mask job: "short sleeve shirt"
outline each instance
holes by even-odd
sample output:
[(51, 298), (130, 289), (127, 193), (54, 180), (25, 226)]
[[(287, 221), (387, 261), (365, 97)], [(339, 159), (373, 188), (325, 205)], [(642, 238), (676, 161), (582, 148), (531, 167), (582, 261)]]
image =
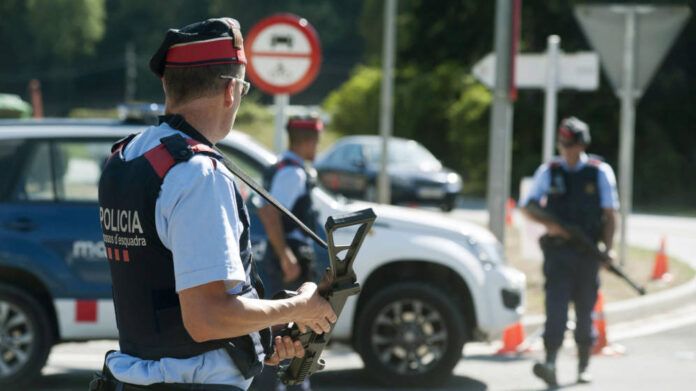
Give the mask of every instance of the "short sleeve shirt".
[[(615, 176), (611, 166), (604, 162), (601, 162), (598, 167), (598, 186), (601, 208), (619, 210), (619, 203)], [(541, 201), (547, 194), (550, 188), (551, 180), (551, 164), (546, 163), (540, 166), (535, 173), (530, 191), (520, 202), (520, 206), (524, 207), (531, 201)], [(582, 153), (579, 161), (573, 168), (569, 167), (565, 159), (559, 157), (554, 159), (554, 162), (559, 163), (563, 169), (569, 172), (573, 172), (578, 171), (588, 164), (589, 157), (586, 153)]]
[[(221, 164), (215, 164), (209, 156), (195, 155), (189, 161), (176, 164), (165, 176), (155, 208), (155, 214), (157, 233), (164, 246), (172, 251), (177, 292), (215, 281), (224, 281), (230, 294), (236, 294), (246, 277), (239, 250), (239, 239), (244, 227), (238, 215), (232, 174)], [(244, 379), (223, 348), (185, 359), (164, 358), (160, 360), (143, 360), (118, 352), (109, 355), (107, 363), (114, 376), (124, 382), (135, 384), (149, 384), (167, 382), (234, 385), (246, 389), (252, 380)], [(126, 160), (135, 159), (160, 143), (160, 139), (177, 133), (188, 138), (184, 133), (174, 130), (165, 123), (148, 129), (134, 138), (127, 146), (124, 152)]]
[[(303, 169), (304, 161), (299, 155), (291, 151), (286, 151), (279, 156), (279, 161), (286, 160), (290, 160), (298, 164), (296, 165), (292, 164), (286, 165), (276, 172), (270, 184), (269, 193), (281, 204), (290, 210), (292, 209), (298, 199), (306, 193), (307, 189), (307, 172)], [(297, 227), (287, 234), (287, 237), (304, 241), (304, 237)], [(260, 205), (267, 205), (264, 199)]]

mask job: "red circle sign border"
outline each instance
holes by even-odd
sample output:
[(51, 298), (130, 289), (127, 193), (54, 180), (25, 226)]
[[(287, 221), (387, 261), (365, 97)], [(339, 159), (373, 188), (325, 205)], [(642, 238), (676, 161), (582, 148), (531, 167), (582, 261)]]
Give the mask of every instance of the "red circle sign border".
[[(322, 59), (321, 54), (321, 49), (317, 33), (309, 23), (304, 24), (300, 21), (304, 19), (292, 14), (276, 14), (262, 20), (252, 27), (245, 42), (245, 50), (248, 59), (247, 72), (250, 80), (256, 87), (269, 94), (294, 94), (303, 90), (313, 82), (318, 74)], [(308, 40), (311, 49), (310, 58), (310, 67), (303, 77), (295, 83), (285, 86), (279, 86), (268, 83), (261, 78), (256, 72), (253, 65), (254, 55), (251, 49), (255, 40), (260, 33), (268, 27), (275, 24), (288, 24), (299, 29), (305, 36)]]

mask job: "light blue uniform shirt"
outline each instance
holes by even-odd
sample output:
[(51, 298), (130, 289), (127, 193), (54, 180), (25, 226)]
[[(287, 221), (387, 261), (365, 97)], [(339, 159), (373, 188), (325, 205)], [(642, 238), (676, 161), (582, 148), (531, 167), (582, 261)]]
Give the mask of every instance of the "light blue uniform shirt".
[[(618, 194), (616, 188), (616, 181), (614, 173), (611, 167), (606, 162), (601, 162), (598, 167), (598, 186), (601, 208), (618, 210), (619, 206)], [(531, 188), (526, 197), (521, 200), (520, 205), (522, 207), (526, 206), (530, 200), (541, 201), (547, 194), (550, 188), (551, 182), (551, 164), (545, 163), (539, 167), (535, 173)], [(564, 170), (568, 172), (576, 172), (582, 169), (588, 162), (589, 158), (587, 154), (583, 152), (578, 162), (574, 167), (570, 168), (565, 160), (561, 157), (556, 157), (552, 162), (559, 163)]]
[[(287, 160), (291, 160), (299, 165), (299, 167), (294, 165), (287, 165), (276, 172), (268, 190), (271, 195), (279, 201), (281, 205), (291, 210), (298, 199), (306, 193), (307, 175), (304, 169), (304, 161), (300, 156), (293, 152), (288, 150), (281, 154), (278, 161)], [(303, 241), (307, 239), (301, 232), (299, 228), (295, 228), (285, 237)], [(260, 199), (260, 205), (262, 206), (268, 203), (264, 200)]]
[[(244, 227), (238, 216), (232, 174), (221, 164), (214, 165), (210, 157), (196, 154), (188, 161), (177, 164), (166, 174), (155, 208), (156, 227), (158, 235), (164, 246), (173, 253), (176, 292), (215, 281), (224, 281), (230, 294), (237, 294), (246, 278), (239, 252), (239, 239)], [(247, 389), (252, 381), (244, 378), (223, 348), (185, 359), (163, 358), (159, 360), (144, 360), (119, 352), (107, 356), (107, 365), (114, 376), (122, 382), (143, 385), (163, 382), (170, 383), (227, 384)], [(134, 138), (127, 146), (124, 152), (125, 160), (132, 160), (159, 144), (161, 138), (177, 133), (189, 139), (184, 133), (177, 131), (165, 124), (148, 129)]]

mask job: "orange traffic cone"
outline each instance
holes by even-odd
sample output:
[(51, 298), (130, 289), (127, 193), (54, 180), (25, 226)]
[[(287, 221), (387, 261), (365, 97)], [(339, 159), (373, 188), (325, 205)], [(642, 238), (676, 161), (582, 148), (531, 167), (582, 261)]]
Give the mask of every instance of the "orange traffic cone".
[(507, 226), (511, 226), (513, 222), (513, 213), (514, 209), (516, 206), (515, 200), (512, 198), (508, 198), (508, 199), (505, 206), (505, 221)]
[(520, 344), (522, 344), (525, 338), (525, 334), (524, 329), (521, 322), (517, 322), (504, 330), (503, 337), (503, 347), (498, 350), (497, 354), (514, 354), (519, 353), (518, 349)]
[(655, 256), (654, 266), (652, 274), (652, 280), (657, 280), (662, 279), (668, 276), (668, 259), (665, 250), (665, 245), (666, 241), (664, 237), (662, 237), (659, 248)]
[(603, 308), (604, 300), (601, 291), (598, 291), (596, 303), (592, 315), (594, 328), (597, 330), (597, 339), (594, 344), (592, 354), (598, 354), (602, 352), (602, 351), (608, 344), (606, 328), (606, 323), (604, 315)]

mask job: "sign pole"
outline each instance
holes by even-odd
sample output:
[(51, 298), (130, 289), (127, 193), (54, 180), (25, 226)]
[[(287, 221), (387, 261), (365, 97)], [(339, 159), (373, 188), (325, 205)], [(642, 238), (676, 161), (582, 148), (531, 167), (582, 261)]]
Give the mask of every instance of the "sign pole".
[(377, 190), (378, 202), (383, 204), (387, 204), (391, 203), (390, 184), (387, 167), (388, 163), (388, 150), (389, 140), (392, 134), (393, 118), (393, 73), (395, 52), (395, 18), (397, 6), (397, 0), (386, 0), (384, 13), (383, 54), (380, 114), (380, 134), (382, 138), (380, 170), (378, 176)]
[(245, 41), (245, 50), (247, 54), (247, 74), (254, 87), (274, 96), (275, 120), (273, 143), (273, 148), (276, 153), (280, 153), (286, 148), (286, 135), (285, 128), (287, 121), (286, 113), (291, 94), (295, 94), (303, 90), (313, 82), (319, 72), (321, 61), (321, 49), (319, 39), (314, 29), (307, 20), (296, 15), (288, 14), (275, 14), (262, 20), (252, 27)]
[(510, 144), (513, 113), (510, 97), (510, 85), (512, 77), (512, 25), (513, 3), (508, 0), (496, 0), (495, 39), (496, 64), (495, 69), (495, 85), (493, 96), (493, 107), (491, 115), (487, 194), (487, 204), (489, 215), (489, 228), (501, 243), (505, 244), (505, 205), (509, 192), (509, 173), (511, 149)]
[(547, 63), (546, 72), (545, 99), (544, 124), (542, 163), (550, 161), (554, 154), (555, 134), (557, 107), (558, 77), (558, 62), (560, 46), (560, 37), (556, 35), (550, 35), (547, 40)]
[(289, 102), (289, 94), (274, 94), (274, 105), (276, 110), (275, 117), (274, 151), (277, 153), (281, 153), (285, 147), (285, 125), (287, 122), (286, 113)]
[(620, 161), (619, 190), (621, 202), (620, 252), (619, 257), (621, 266), (625, 264), (627, 253), (626, 233), (627, 229), (627, 218), (632, 210), (632, 200), (633, 156), (635, 129), (635, 95), (634, 80), (635, 62), (634, 58), (636, 35), (636, 7), (626, 7), (624, 11), (626, 20), (625, 25), (623, 66), (623, 78), (621, 96), (621, 114)]

